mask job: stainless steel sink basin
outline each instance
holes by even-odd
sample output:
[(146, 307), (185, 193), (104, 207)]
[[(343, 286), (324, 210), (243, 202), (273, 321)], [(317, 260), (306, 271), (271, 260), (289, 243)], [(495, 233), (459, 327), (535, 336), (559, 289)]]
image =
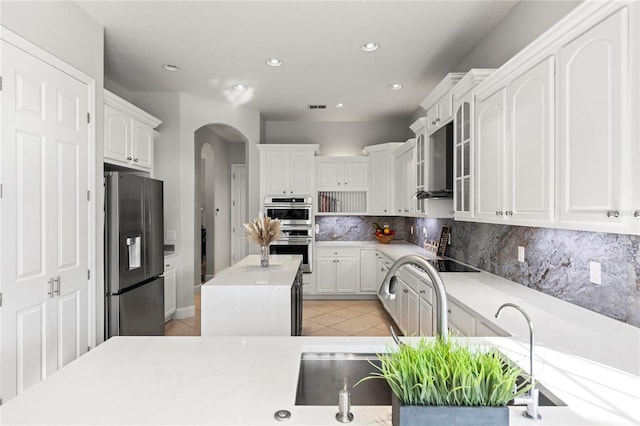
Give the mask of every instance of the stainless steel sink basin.
[[(295, 405), (307, 405), (322, 406), (338, 404), (338, 391), (343, 389), (345, 377), (351, 394), (351, 405), (391, 405), (391, 391), (385, 380), (379, 379), (365, 381), (354, 388), (354, 384), (371, 373), (377, 371), (370, 363), (380, 365), (375, 354), (339, 353), (303, 353), (301, 357)], [(540, 392), (539, 401), (539, 406), (566, 406), (566, 404), (542, 385), (537, 383)], [(525, 379), (521, 377), (520, 382)]]
[(348, 388), (351, 392), (351, 405), (391, 405), (391, 391), (385, 380), (378, 379), (366, 381), (353, 388), (358, 381), (373, 372), (377, 371), (369, 362), (379, 363), (375, 354), (335, 353), (303, 353), (301, 358), (295, 405), (338, 405), (338, 391), (343, 389), (345, 377)]

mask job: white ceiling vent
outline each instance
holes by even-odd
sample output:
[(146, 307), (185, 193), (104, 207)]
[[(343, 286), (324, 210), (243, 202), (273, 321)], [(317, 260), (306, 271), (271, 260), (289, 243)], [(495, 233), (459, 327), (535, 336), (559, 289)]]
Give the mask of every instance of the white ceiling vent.
[(308, 109), (313, 110), (322, 110), (326, 109), (326, 105), (322, 104), (310, 104), (309, 106), (308, 104)]

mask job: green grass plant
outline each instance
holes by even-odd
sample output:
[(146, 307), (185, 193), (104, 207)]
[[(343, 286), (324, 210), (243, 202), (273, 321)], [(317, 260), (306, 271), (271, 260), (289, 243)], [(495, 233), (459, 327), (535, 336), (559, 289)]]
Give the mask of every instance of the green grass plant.
[(516, 396), (524, 394), (530, 387), (527, 382), (516, 388), (516, 379), (522, 373), (519, 368), (508, 363), (504, 355), (494, 348), (474, 348), (450, 338), (446, 343), (443, 339), (428, 339), (422, 338), (414, 345), (405, 344), (394, 348), (387, 353), (377, 354), (382, 365), (371, 364), (378, 370), (360, 381), (372, 379), (385, 379), (402, 405), (467, 406), (504, 406)]

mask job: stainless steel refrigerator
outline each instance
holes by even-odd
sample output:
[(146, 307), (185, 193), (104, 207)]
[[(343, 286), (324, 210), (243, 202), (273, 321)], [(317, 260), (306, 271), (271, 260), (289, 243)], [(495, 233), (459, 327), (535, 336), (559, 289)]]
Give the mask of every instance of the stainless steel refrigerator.
[(164, 260), (163, 221), (163, 181), (117, 172), (107, 172), (105, 176), (105, 315), (105, 337), (119, 336), (164, 335), (164, 278), (162, 277)]

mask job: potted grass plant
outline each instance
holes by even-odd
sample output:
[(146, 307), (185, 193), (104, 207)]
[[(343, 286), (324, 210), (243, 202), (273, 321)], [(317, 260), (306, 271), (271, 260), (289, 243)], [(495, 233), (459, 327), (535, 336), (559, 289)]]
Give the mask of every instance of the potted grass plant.
[(521, 373), (520, 369), (508, 363), (507, 358), (496, 349), (476, 348), (461, 344), (454, 339), (429, 339), (421, 338), (416, 345), (403, 344), (383, 354), (378, 354), (380, 366), (373, 364), (377, 371), (361, 380), (378, 379), (386, 380), (392, 391), (392, 424), (405, 426), (414, 425), (509, 425), (508, 402), (515, 397), (523, 394), (529, 389), (529, 385), (516, 386), (516, 379)]

